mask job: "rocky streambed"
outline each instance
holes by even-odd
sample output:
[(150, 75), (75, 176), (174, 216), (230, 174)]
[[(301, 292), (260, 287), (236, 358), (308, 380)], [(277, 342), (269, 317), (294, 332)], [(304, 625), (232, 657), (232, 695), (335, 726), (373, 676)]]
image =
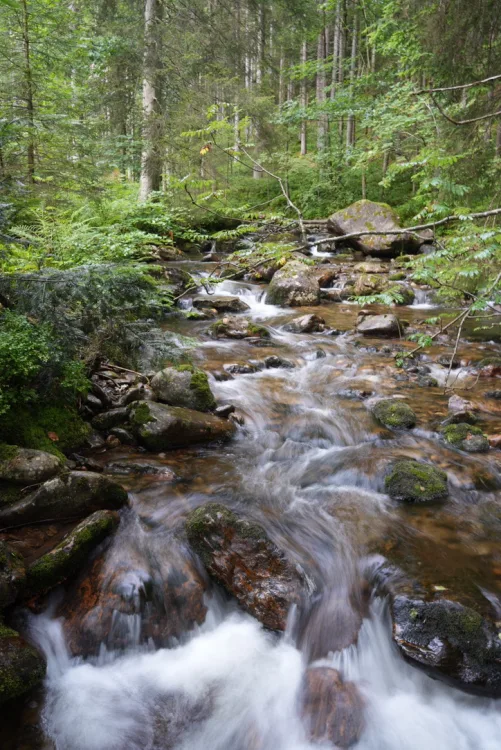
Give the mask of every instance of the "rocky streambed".
[[(263, 277), (202, 286), (182, 297), (184, 312), (166, 323), (169, 330), (198, 340), (191, 362), (140, 375), (105, 366), (94, 377), (94, 390), (86, 405), (93, 432), (67, 466), (47, 455), (20, 451), (2, 457), (0, 600), (7, 624), (0, 632), (0, 683), (4, 690), (6, 747), (94, 749), (136, 748), (305, 749), (320, 746), (397, 750), (431, 747), (491, 750), (499, 741), (501, 684), (501, 418), (500, 345), (470, 341), (466, 330), (451, 364), (451, 340), (438, 334), (433, 347), (395, 367), (395, 353), (412, 350), (407, 332), (439, 329), (423, 320), (447, 313), (433, 305), (429, 291), (412, 284), (401, 258), (362, 257), (348, 250), (315, 257), (313, 266), (294, 259)], [(356, 305), (350, 300), (374, 284), (380, 289), (396, 284), (408, 290), (398, 306)], [(221, 267), (194, 256), (163, 266), (170, 284), (187, 272), (207, 275)]]

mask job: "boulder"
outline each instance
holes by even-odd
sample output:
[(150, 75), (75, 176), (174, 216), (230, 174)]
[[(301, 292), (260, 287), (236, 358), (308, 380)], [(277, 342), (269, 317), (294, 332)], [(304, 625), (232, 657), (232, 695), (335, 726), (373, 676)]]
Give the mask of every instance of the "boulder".
[(231, 316), (226, 316), (209, 327), (209, 335), (216, 339), (223, 338), (235, 339), (254, 338), (270, 338), (269, 331), (262, 326), (255, 324), (247, 318)]
[(180, 249), (172, 246), (163, 246), (159, 247), (154, 247), (154, 256), (160, 260), (169, 262), (183, 260), (185, 257)]
[(413, 304), (415, 300), (415, 293), (411, 286), (407, 284), (399, 284), (390, 287), (392, 288), (387, 289), (387, 293), (393, 296), (394, 300), (397, 305), (409, 306)]
[(175, 473), (170, 468), (163, 466), (158, 466), (142, 462), (133, 461), (115, 461), (106, 465), (105, 470), (107, 474), (127, 476), (129, 475), (142, 476), (154, 476), (161, 477), (166, 481), (174, 481), (176, 477)]
[(139, 401), (143, 400), (148, 401), (153, 401), (157, 399), (151, 387), (143, 383), (139, 383), (138, 385), (130, 389), (121, 400), (120, 405), (122, 406), (126, 406), (135, 401)]
[(386, 314), (382, 315), (367, 315), (357, 326), (357, 332), (361, 333), (365, 336), (378, 337), (400, 337), (402, 333), (402, 326), (398, 318), (392, 314)]
[[(387, 273), (389, 269), (389, 266), (378, 262), (362, 262), (354, 265), (353, 269), (356, 273), (365, 274), (380, 274)], [(405, 273), (403, 276), (405, 277)]]
[[(330, 232), (338, 236), (359, 232), (375, 231), (379, 232), (394, 231), (401, 229), (397, 214), (386, 204), (365, 200), (361, 200), (340, 211), (335, 213), (329, 217), (327, 227)], [(396, 257), (404, 252), (416, 253), (424, 242), (433, 239), (433, 233), (424, 231), (421, 234), (423, 241), (419, 241), (414, 235), (408, 234), (393, 235), (389, 234), (377, 235), (367, 235), (347, 241), (350, 246), (361, 251), (366, 255), (382, 257)]]
[(212, 410), (217, 404), (209, 385), (207, 373), (190, 365), (181, 365), (176, 367), (168, 367), (157, 373), (151, 381), (151, 387), (158, 401), (174, 406), (184, 407), (204, 412)]
[(320, 287), (314, 271), (311, 267), (299, 261), (289, 261), (285, 266), (275, 273), (270, 283), (266, 297), (267, 304), (271, 304), (291, 307), (317, 305), (320, 301)]
[(98, 473), (73, 471), (66, 475), (49, 480), (29, 495), (13, 503), (0, 507), (0, 526), (27, 525), (52, 520), (65, 520), (69, 518), (82, 518), (96, 511), (105, 509), (114, 510), (118, 509), (127, 503), (127, 492), (120, 486)]
[(182, 294), (193, 288), (194, 284), (193, 278), (186, 270), (179, 268), (168, 268), (163, 271), (164, 282), (160, 287), (173, 296), (177, 297)]
[(297, 366), (292, 362), (282, 357), (277, 355), (271, 355), (266, 357), (264, 361), (265, 367), (268, 369), (276, 369), (280, 368), (287, 369), (293, 369)]
[(93, 418), (91, 423), (93, 428), (100, 431), (106, 431), (123, 424), (128, 420), (128, 411), (124, 406), (117, 408), (105, 412), (98, 415)]
[(410, 459), (399, 461), (393, 465), (391, 472), (385, 477), (385, 489), (391, 498), (401, 502), (414, 503), (436, 502), (446, 499), (448, 495), (447, 474), (436, 467)]
[(15, 697), (22, 695), (41, 683), (45, 676), (46, 666), (44, 658), (34, 647), (30, 645), (15, 631), (5, 626), (0, 623), (0, 704)]
[(328, 743), (340, 748), (347, 748), (353, 745), (359, 740), (364, 728), (364, 703), (356, 685), (350, 682), (345, 683), (337, 670), (327, 667), (309, 667), (306, 672), (304, 681), (302, 714), (308, 726), (310, 738), (313, 742)]
[(363, 296), (368, 296), (382, 292), (387, 285), (386, 280), (376, 275), (363, 274), (356, 279), (353, 295), (356, 297)]
[(456, 394), (450, 397), (448, 404), (448, 422), (453, 423), (460, 423), (475, 424), (477, 421), (477, 417), (474, 412), (478, 411), (477, 407), (472, 402), (462, 398)]
[(326, 324), (323, 318), (314, 314), (309, 314), (295, 319), (285, 326), (285, 330), (294, 333), (311, 333), (322, 332), (326, 330)]
[(290, 605), (299, 603), (303, 589), (303, 579), (294, 565), (287, 559), (282, 551), (270, 540), (261, 526), (239, 518), (224, 505), (209, 503), (194, 510), (188, 517), (186, 523), (186, 533), (191, 546), (200, 557), (209, 574), (232, 595), (236, 598), (240, 605), (269, 629), (280, 631), (285, 630)]
[(383, 425), (389, 429), (411, 429), (416, 425), (417, 419), (415, 414), (411, 407), (400, 399), (381, 399), (374, 404), (372, 408), (372, 412), (376, 419)]
[(24, 586), (26, 574), (24, 564), (22, 558), (6, 543), (0, 540), (0, 612), (15, 601), (18, 595)]
[(29, 566), (26, 572), (26, 593), (30, 596), (37, 596), (45, 593), (63, 582), (78, 572), (85, 561), (93, 550), (108, 536), (114, 531), (119, 521), (118, 513), (111, 511), (97, 511), (81, 522), (53, 549), (38, 559)]
[(0, 480), (22, 485), (31, 485), (46, 481), (57, 474), (62, 468), (61, 461), (53, 455), (44, 451), (22, 448), (0, 444)]
[(181, 407), (175, 407), (153, 402), (141, 402), (137, 405), (131, 405), (131, 420), (135, 434), (140, 444), (149, 450), (156, 451), (187, 447), (196, 444), (230, 439), (236, 431), (235, 425), (230, 421), (205, 413)]
[(233, 313), (244, 312), (250, 309), (249, 305), (237, 296), (210, 295), (195, 297), (192, 302), (194, 307), (201, 310), (208, 309), (214, 309), (218, 312), (224, 313), (226, 312)]
[(471, 425), (466, 423), (449, 424), (442, 428), (441, 432), (446, 443), (455, 448), (471, 453), (484, 453), (489, 451), (489, 441), (487, 437), (480, 428)]

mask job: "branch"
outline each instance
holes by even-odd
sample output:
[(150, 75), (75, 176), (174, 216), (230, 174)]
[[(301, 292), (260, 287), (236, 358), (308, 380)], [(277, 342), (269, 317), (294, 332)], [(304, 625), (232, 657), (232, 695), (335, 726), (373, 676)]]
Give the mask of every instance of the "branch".
[(465, 125), (488, 119), (492, 119), (501, 115), (501, 110), (496, 111), (496, 112), (464, 120), (456, 120), (450, 117), (443, 109), (438, 103), (435, 97), (431, 94), (432, 101), (439, 111), (442, 116), (448, 121), (453, 124), (457, 126)]
[(414, 96), (415, 95), (429, 94), (448, 91), (461, 90), (469, 88), (486, 84), (496, 80), (501, 79), (501, 74), (499, 74), (482, 80), (466, 84), (447, 87), (429, 89), (425, 89), (415, 92)]

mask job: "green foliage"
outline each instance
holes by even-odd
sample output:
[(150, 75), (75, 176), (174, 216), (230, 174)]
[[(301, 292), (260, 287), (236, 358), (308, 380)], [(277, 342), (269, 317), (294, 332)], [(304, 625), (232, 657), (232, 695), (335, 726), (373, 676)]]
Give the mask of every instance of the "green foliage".
[(51, 403), (37, 403), (29, 408), (21, 404), (13, 406), (10, 411), (0, 416), (0, 432), (8, 442), (23, 447), (46, 451), (60, 458), (64, 458), (64, 454), (81, 448), (90, 431), (89, 425), (84, 422), (73, 406)]

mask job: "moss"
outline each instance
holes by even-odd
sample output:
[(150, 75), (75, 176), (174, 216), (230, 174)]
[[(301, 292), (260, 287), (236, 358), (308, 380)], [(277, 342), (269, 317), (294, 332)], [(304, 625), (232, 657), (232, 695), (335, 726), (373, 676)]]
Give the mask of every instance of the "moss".
[[(29, 410), (25, 408), (14, 409), (0, 419), (0, 432), (6, 441), (23, 447), (46, 451), (64, 460), (64, 453), (69, 453), (81, 447), (90, 433), (91, 428), (80, 416), (76, 410), (70, 407), (51, 404), (47, 404)], [(53, 440), (49, 437), (49, 433), (53, 433), (58, 438)]]
[(376, 403), (373, 410), (373, 414), (379, 422), (388, 428), (399, 429), (407, 428), (408, 429), (414, 427), (416, 423), (416, 416), (413, 410), (405, 403), (399, 400), (393, 399), (386, 399)]
[(22, 489), (20, 486), (10, 482), (4, 481), (0, 481), (0, 508), (4, 505), (10, 504), (16, 502), (23, 497)]
[(396, 273), (390, 274), (388, 278), (389, 278), (390, 281), (398, 281), (405, 280), (407, 275), (403, 272), (398, 272)]
[(459, 423), (445, 426), (442, 430), (442, 434), (446, 442), (456, 448), (473, 452), (486, 452), (489, 448), (488, 438), (484, 434), (480, 428), (466, 423)]
[(130, 417), (130, 421), (133, 426), (139, 427), (150, 422), (155, 421), (151, 415), (150, 410), (146, 402), (141, 402), (131, 410)]
[(481, 359), (476, 365), (479, 369), (490, 366), (497, 367), (501, 367), (501, 357), (491, 356)]
[(447, 479), (447, 474), (438, 468), (411, 460), (401, 460), (394, 465), (391, 472), (385, 479), (385, 489), (393, 499), (405, 502), (436, 502), (444, 499), (448, 496)]
[(192, 375), (190, 383), (190, 389), (195, 392), (198, 404), (198, 408), (204, 411), (208, 411), (216, 407), (216, 402), (210, 387), (207, 374), (201, 370), (192, 370)]
[(402, 298), (402, 302), (398, 304), (407, 305), (412, 305), (415, 299), (415, 293), (410, 287), (401, 285), (397, 285), (388, 289), (388, 294), (395, 294)]
[(18, 452), (18, 446), (9, 445), (5, 443), (0, 443), (0, 462), (4, 462), (9, 461), (15, 457)]
[(248, 327), (249, 333), (253, 336), (257, 336), (265, 338), (270, 338), (270, 333), (265, 327), (257, 325), (251, 323)]
[(0, 639), (5, 638), (18, 638), (20, 637), (18, 632), (7, 626), (1, 622), (0, 623)]
[(0, 624), (0, 704), (27, 692), (42, 681), (45, 675), (46, 666), (43, 658), (34, 648), (23, 641), (17, 632)]

